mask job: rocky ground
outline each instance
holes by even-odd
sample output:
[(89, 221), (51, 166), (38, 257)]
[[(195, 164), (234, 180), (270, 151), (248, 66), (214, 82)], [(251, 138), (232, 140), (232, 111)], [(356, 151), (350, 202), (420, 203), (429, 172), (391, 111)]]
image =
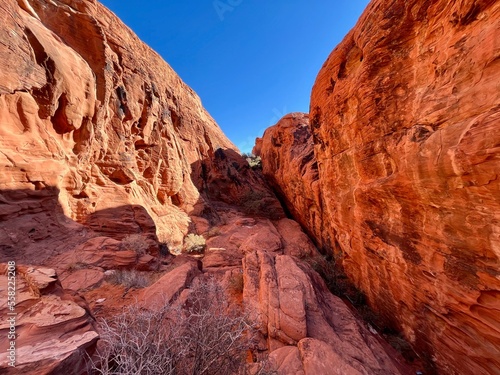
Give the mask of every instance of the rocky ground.
[[(119, 250), (120, 242), (99, 236), (83, 246), (47, 261), (55, 270), (36, 267), (24, 272), (33, 273), (34, 283), (40, 277), (46, 278), (46, 283), (55, 287), (25, 291), (24, 282), (18, 282), (21, 292), (18, 298), (18, 371), (44, 373), (62, 373), (81, 365), (84, 351), (92, 353), (99, 331), (99, 322), (119, 314), (125, 306), (137, 304), (146, 309), (151, 308), (164, 301), (173, 304), (200, 278), (210, 275), (220, 282), (233, 304), (240, 306), (258, 326), (258, 340), (251, 349), (252, 358), (258, 363), (269, 357), (279, 374), (404, 374), (413, 373), (400, 354), (380, 343), (381, 336), (371, 329), (338, 297), (331, 294), (323, 281), (306, 260), (320, 256), (316, 248), (295, 221), (285, 218), (275, 221), (245, 214), (236, 207), (220, 204), (220, 222), (208, 226), (202, 234), (209, 238), (203, 255), (155, 257), (146, 254), (137, 259), (135, 250)], [(116, 285), (112, 278), (112, 273), (124, 270), (147, 277), (146, 287), (139, 287), (125, 279)], [(16, 373), (3, 367), (8, 373)]]

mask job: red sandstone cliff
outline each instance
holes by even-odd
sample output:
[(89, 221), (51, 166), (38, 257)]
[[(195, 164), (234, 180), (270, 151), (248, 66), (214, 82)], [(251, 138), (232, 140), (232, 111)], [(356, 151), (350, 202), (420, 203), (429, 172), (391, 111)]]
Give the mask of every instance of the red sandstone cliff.
[[(188, 214), (199, 200), (199, 194), (191, 179), (191, 164), (211, 157), (217, 148), (235, 149), (203, 107), (198, 97), (157, 54), (143, 43), (109, 11), (96, 1), (25, 1), (3, 0), (0, 4), (1, 13), (0, 48), (1, 79), (0, 84), (0, 190), (26, 189), (39, 191), (48, 186), (58, 190), (58, 200), (66, 216), (80, 222), (94, 212), (123, 205), (140, 204), (156, 222), (159, 239), (179, 241), (187, 230)], [(12, 195), (2, 200), (0, 214), (14, 219), (23, 199)]]
[[(155, 297), (182, 307), (193, 284), (213, 278), (224, 285), (234, 304), (250, 313), (260, 332), (252, 354), (258, 360), (269, 357), (280, 374), (326, 375), (334, 371), (344, 374), (401, 374), (401, 363), (393, 362), (379, 341), (340, 299), (330, 294), (316, 272), (302, 259), (319, 256), (317, 250), (296, 222), (285, 218), (281, 205), (260, 175), (240, 156), (202, 106), (198, 97), (155, 52), (146, 46), (110, 12), (94, 0), (30, 1), (0, 0), (0, 262), (16, 260), (18, 276), (17, 360), (15, 369), (7, 366), (4, 351), (0, 356), (0, 373), (85, 374), (85, 353), (93, 353), (100, 329), (92, 317), (110, 318), (134, 302), (149, 310)], [(187, 231), (207, 237), (205, 253), (191, 257), (184, 255), (174, 259), (163, 246), (160, 258), (157, 240), (167, 242), (171, 250), (178, 250)], [(111, 283), (109, 278), (123, 270), (147, 277), (151, 284), (142, 288)], [(8, 323), (0, 323), (0, 348), (7, 347)], [(0, 264), (1, 298), (6, 295), (6, 266)], [(239, 276), (242, 283), (236, 293), (231, 292), (231, 284)], [(0, 310), (8, 311), (2, 298)]]
[[(369, 6), (355, 27), (327, 59), (312, 89), (310, 123), (315, 162), (311, 161), (304, 142), (298, 142), (294, 134), (303, 133), (303, 122), (292, 124), (289, 117), (267, 131), (260, 145), (264, 172), (273, 176), (291, 210), (319, 243), (330, 244), (342, 253), (344, 269), (357, 286), (363, 290), (372, 306), (404, 333), (419, 351), (427, 354), (442, 374), (500, 374), (500, 88), (500, 3), (496, 1), (374, 1)], [(302, 165), (309, 165), (318, 163), (319, 179), (304, 172)], [(308, 219), (309, 212), (316, 212), (321, 221)]]
[(302, 113), (293, 113), (283, 117), (276, 125), (266, 129), (262, 138), (257, 139), (253, 153), (262, 158), (262, 167), (264, 176), (289, 210), (291, 214), (309, 233), (318, 243), (321, 248), (331, 248), (328, 230), (327, 219), (323, 217), (318, 167), (314, 154), (313, 141), (309, 127), (309, 115)]

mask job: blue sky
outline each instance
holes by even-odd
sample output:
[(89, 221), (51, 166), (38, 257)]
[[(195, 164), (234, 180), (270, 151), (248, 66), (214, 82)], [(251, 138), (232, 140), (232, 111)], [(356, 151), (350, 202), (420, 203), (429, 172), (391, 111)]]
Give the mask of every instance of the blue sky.
[(181, 0), (146, 1), (129, 0), (100, 0), (116, 14), (144, 41), (161, 55), (167, 61), (186, 83), (198, 93), (205, 107), (218, 123), (229, 138), (244, 152), (250, 152), (256, 138), (288, 112), (308, 112), (311, 89), (317, 74), (328, 55), (354, 25), (369, 1), (365, 0)]

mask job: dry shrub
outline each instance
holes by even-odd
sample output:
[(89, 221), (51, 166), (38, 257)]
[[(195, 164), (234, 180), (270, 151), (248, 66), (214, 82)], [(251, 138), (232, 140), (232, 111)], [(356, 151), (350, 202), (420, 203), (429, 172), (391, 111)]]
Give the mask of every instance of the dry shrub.
[(210, 238), (218, 236), (221, 234), (221, 231), (219, 227), (213, 227), (209, 229), (206, 234), (207, 238)]
[(262, 169), (262, 161), (260, 156), (256, 156), (252, 154), (248, 155), (244, 155), (251, 169)]
[(106, 276), (106, 281), (112, 284), (117, 285), (122, 285), (129, 289), (134, 288), (138, 289), (147, 287), (153, 282), (153, 278), (149, 272), (142, 272), (135, 270), (113, 270), (113, 272)]
[(138, 256), (144, 255), (149, 247), (149, 243), (143, 235), (137, 234), (133, 234), (125, 237), (121, 242), (120, 247), (124, 250), (131, 250), (135, 251)]
[(81, 262), (72, 262), (74, 263), (70, 263), (66, 266), (66, 270), (71, 273), (75, 272), (75, 271), (88, 268), (89, 266), (88, 264)]
[(244, 281), (243, 274), (241, 273), (235, 273), (237, 274), (232, 274), (229, 279), (229, 286), (230, 290), (236, 294), (240, 294), (243, 293), (244, 285)]
[(212, 280), (205, 283), (198, 282), (192, 287), (185, 306), (177, 307), (167, 304), (146, 310), (135, 306), (130, 306), (121, 314), (109, 320), (102, 320), (100, 324), (101, 340), (97, 354), (91, 364), (91, 373), (104, 375), (119, 374), (166, 374), (185, 375), (192, 374), (203, 375), (236, 374), (241, 373), (245, 364), (245, 354), (253, 346), (252, 335), (254, 328), (239, 311), (232, 309), (220, 285)]
[(245, 212), (252, 215), (260, 215), (267, 212), (268, 208), (267, 203), (265, 199), (270, 197), (265, 192), (251, 190), (245, 194), (242, 198), (241, 205)]
[(206, 245), (206, 241), (204, 237), (203, 236), (191, 233), (187, 235), (184, 239), (184, 250), (188, 253), (202, 253), (205, 249)]

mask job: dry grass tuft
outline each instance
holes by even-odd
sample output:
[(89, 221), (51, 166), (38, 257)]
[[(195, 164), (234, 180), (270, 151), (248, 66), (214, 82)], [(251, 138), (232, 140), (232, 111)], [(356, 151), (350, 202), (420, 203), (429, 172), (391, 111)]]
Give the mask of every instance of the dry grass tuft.
[(106, 276), (106, 281), (112, 284), (117, 285), (122, 285), (129, 289), (133, 288), (138, 289), (144, 288), (152, 284), (154, 280), (153, 276), (148, 272), (142, 272), (135, 270), (114, 270), (110, 274)]

